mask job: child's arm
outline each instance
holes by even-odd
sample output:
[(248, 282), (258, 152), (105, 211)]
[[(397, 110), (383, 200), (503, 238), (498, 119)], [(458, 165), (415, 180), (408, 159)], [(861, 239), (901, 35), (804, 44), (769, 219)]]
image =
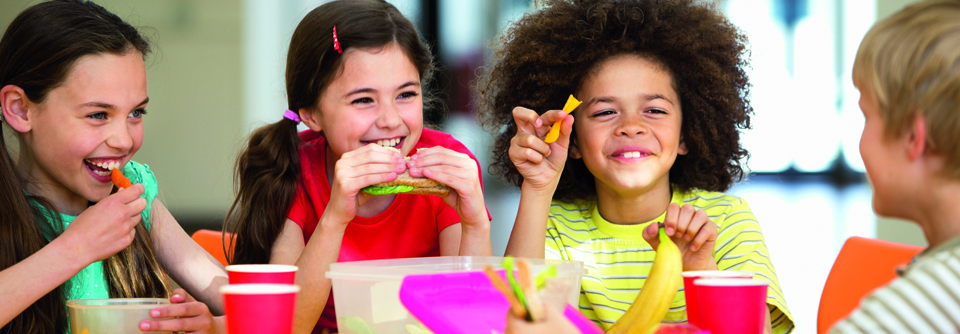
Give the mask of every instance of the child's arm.
[(140, 212), (146, 208), (146, 201), (140, 197), (144, 190), (142, 185), (135, 185), (109, 196), (97, 204), (90, 207), (78, 216), (61, 235), (37, 252), (16, 264), (0, 272), (0, 293), (6, 300), (0, 304), (0, 327), (4, 326), (40, 298), (71, 278), (91, 263), (102, 260), (129, 246), (133, 239), (135, 231), (134, 227), (140, 222)]
[[(573, 117), (560, 110), (549, 111), (540, 116), (535, 111), (518, 106), (513, 113), (518, 130), (511, 142), (509, 153), (511, 160), (524, 178), (521, 188), (521, 198), (516, 220), (505, 254), (519, 257), (534, 258), (544, 258), (545, 248), (545, 234), (551, 202), (566, 160), (573, 123)], [(562, 119), (561, 134), (557, 141), (549, 144), (545, 143), (543, 139), (554, 122)]]
[(478, 163), (468, 155), (442, 146), (437, 146), (421, 150), (414, 155), (407, 164), (411, 177), (426, 177), (447, 185), (454, 190), (443, 198), (444, 202), (455, 210), (461, 219), (459, 224), (452, 225), (440, 231), (440, 243), (441, 255), (480, 256), (491, 256), (492, 252), (490, 240), (490, 221), (487, 213), (480, 180)]
[(156, 249), (158, 259), (164, 269), (172, 278), (186, 289), (189, 294), (208, 305), (213, 314), (223, 314), (222, 296), (219, 292), (219, 288), (228, 282), (227, 274), (221, 263), (190, 238), (180, 225), (160, 201), (155, 199), (152, 205), (150, 234)]
[(331, 291), (332, 284), (331, 280), (325, 277), (331, 263), (336, 263), (338, 259), (346, 224), (324, 224), (325, 219), (330, 217), (323, 216), (308, 244), (305, 245), (301, 228), (294, 220), (287, 219), (272, 249), (270, 263), (295, 265), (299, 268), (295, 278), (295, 284), (299, 285), (301, 289), (298, 295), (294, 321), (294, 333), (311, 333), (322, 313)]
[[(151, 314), (155, 318), (175, 318), (164, 320), (146, 320), (141, 323), (141, 329), (157, 331), (187, 331), (201, 333), (225, 333), (222, 318), (213, 318), (214, 314), (223, 315), (223, 299), (219, 292), (220, 287), (228, 283), (227, 275), (222, 265), (216, 259), (190, 238), (160, 201), (155, 199), (152, 204), (150, 233), (158, 259), (166, 272), (189, 292), (189, 296), (183, 294), (183, 290), (178, 290), (170, 300), (175, 304), (154, 309), (155, 314)], [(190, 296), (198, 298), (200, 302), (189, 297)]]

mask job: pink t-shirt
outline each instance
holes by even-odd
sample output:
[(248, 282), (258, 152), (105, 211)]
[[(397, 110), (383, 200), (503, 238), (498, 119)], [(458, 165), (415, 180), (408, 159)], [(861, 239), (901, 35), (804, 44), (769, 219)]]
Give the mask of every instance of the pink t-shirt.
[[(399, 194), (385, 211), (372, 217), (355, 217), (347, 227), (342, 242), (338, 262), (435, 256), (439, 256), (439, 234), (445, 227), (461, 222), (458, 213), (438, 196)], [(330, 198), (331, 188), (328, 182), (325, 167), (325, 139), (322, 134), (306, 131), (299, 134), (306, 143), (299, 149), (302, 181), (287, 216), (302, 228), (304, 239), (307, 243), (315, 230)], [(415, 153), (417, 148), (441, 146), (466, 154), (477, 161), (464, 145), (446, 133), (423, 128), (421, 138), (411, 153)], [(318, 334), (323, 327), (337, 328), (332, 292), (314, 332)]]

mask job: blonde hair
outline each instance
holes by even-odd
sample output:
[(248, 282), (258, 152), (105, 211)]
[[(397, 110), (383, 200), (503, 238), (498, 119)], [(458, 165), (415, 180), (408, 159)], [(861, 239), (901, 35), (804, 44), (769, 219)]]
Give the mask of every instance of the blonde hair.
[(853, 79), (858, 88), (868, 90), (873, 93), (883, 120), (884, 135), (888, 138), (900, 136), (911, 125), (918, 111), (926, 118), (927, 141), (931, 150), (947, 159), (943, 174), (960, 178), (960, 0), (930, 0), (911, 5), (876, 24), (869, 30), (859, 47), (853, 68)]

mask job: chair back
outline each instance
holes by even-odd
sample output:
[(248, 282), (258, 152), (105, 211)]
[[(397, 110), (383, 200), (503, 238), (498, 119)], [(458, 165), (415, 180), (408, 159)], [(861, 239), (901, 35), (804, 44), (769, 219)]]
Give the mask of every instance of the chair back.
[(896, 268), (905, 265), (924, 248), (919, 246), (907, 245), (883, 240), (858, 237), (850, 237), (844, 244), (827, 278), (820, 301), (817, 324), (817, 333), (827, 333), (836, 322), (847, 317), (853, 310), (859, 306), (860, 300), (877, 288), (884, 286), (897, 277)]
[(192, 235), (192, 239), (215, 258), (225, 266), (228, 265), (227, 254), (225, 253), (223, 245), (229, 242), (232, 238), (232, 233), (222, 233), (224, 232), (203, 229), (199, 229)]

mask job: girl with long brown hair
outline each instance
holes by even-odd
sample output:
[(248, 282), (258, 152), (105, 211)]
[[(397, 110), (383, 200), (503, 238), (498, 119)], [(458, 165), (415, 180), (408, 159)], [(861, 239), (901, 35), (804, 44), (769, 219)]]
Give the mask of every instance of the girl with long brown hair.
[[(207, 306), (219, 314), (222, 302), (216, 288), (227, 280), (221, 265), (188, 237), (157, 198), (158, 187), (153, 173), (147, 166), (131, 160), (143, 142), (143, 119), (148, 101), (144, 58), (150, 51), (149, 43), (135, 28), (91, 1), (59, 0), (37, 4), (23, 11), (12, 21), (0, 40), (0, 102), (4, 127), (9, 126), (19, 143), (18, 158), (14, 160), (0, 127), (0, 257), (0, 293), (5, 299), (0, 305), (0, 333), (64, 333), (69, 329), (64, 301), (71, 299), (151, 297), (169, 298), (174, 305), (153, 309), (151, 316), (170, 320), (144, 320), (140, 325), (141, 330), (206, 332), (219, 329)], [(136, 184), (118, 191), (111, 183), (110, 171), (118, 168)], [(190, 300), (179, 288), (171, 294), (165, 272), (203, 303)]]
[[(431, 54), (412, 25), (394, 6), (379, 0), (331, 1), (309, 12), (294, 31), (287, 58), (286, 83), (289, 111), (276, 123), (265, 126), (252, 134), (248, 148), (240, 155), (237, 165), (238, 195), (225, 224), (236, 236), (236, 247), (230, 263), (262, 263), (295, 264), (300, 268), (295, 279), (301, 287), (295, 324), (298, 332), (320, 331), (337, 326), (330, 294), (330, 281), (323, 276), (332, 262), (448, 255), (490, 255), (489, 220), (482, 193), (479, 164), (466, 147), (447, 134), (423, 128), (424, 96), (433, 66)], [(406, 171), (413, 177), (425, 177), (448, 185), (452, 190), (445, 196), (399, 194), (373, 196), (361, 191), (364, 187), (393, 180)], [(301, 119), (310, 130), (298, 135), (296, 128)]]

